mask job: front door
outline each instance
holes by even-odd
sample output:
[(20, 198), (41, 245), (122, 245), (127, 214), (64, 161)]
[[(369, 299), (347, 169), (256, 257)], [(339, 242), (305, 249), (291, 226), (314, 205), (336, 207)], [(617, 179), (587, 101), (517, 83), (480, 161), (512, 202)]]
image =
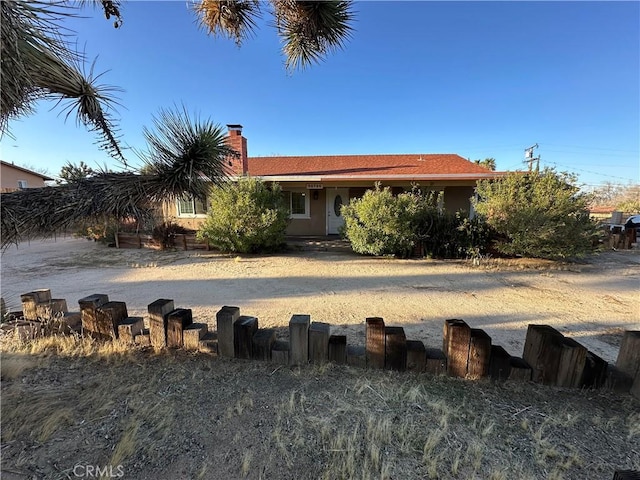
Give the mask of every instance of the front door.
[(347, 204), (349, 200), (348, 194), (350, 190), (341, 188), (328, 188), (326, 197), (327, 201), (326, 212), (327, 210), (327, 234), (339, 234), (339, 229), (344, 223), (344, 219), (341, 213), (341, 209), (342, 205)]

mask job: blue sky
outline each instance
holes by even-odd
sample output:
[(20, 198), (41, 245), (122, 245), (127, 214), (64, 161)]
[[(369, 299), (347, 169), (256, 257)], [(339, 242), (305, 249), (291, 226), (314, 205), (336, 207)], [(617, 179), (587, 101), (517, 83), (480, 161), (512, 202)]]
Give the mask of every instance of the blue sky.
[[(208, 36), (197, 27), (195, 16), (185, 1), (173, 2), (127, 2), (123, 7), (124, 25), (116, 31), (97, 9), (85, 8), (81, 13), (89, 18), (71, 19), (64, 24), (77, 33), (77, 44), (91, 60), (97, 56), (96, 71), (105, 71), (103, 82), (120, 87), (118, 115), (124, 143), (136, 149), (145, 150), (142, 131), (162, 107), (184, 104), (188, 109), (221, 124), (242, 123), (250, 156), (380, 153), (457, 153), (468, 159), (495, 157), (499, 170), (524, 169), (524, 149), (538, 142), (542, 165), (577, 173), (582, 184), (639, 182), (640, 173), (640, 2), (357, 2), (355, 31), (345, 50), (330, 55), (324, 63), (290, 74), (285, 71), (279, 41), (267, 14), (256, 35), (238, 48), (232, 41)], [(95, 146), (93, 135), (62, 116), (52, 103), (42, 102), (36, 114), (11, 123), (12, 138), (5, 136), (0, 144), (1, 159), (58, 173), (65, 162), (118, 165)], [(131, 163), (137, 164), (135, 152), (126, 152)]]

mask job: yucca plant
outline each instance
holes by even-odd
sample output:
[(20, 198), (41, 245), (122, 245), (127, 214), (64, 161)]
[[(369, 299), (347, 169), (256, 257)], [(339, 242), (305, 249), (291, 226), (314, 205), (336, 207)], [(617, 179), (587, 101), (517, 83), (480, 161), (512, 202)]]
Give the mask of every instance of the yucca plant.
[[(271, 0), (276, 29), (282, 41), (286, 68), (290, 70), (306, 67), (323, 60), (327, 54), (344, 47), (345, 42), (351, 37), (353, 20), (352, 1), (317, 1)], [(255, 32), (256, 20), (262, 16), (261, 3), (257, 0), (197, 0), (193, 7), (200, 20), (200, 24), (208, 33), (234, 39), (238, 45)]]
[(350, 38), (352, 30), (351, 24), (353, 17), (350, 1), (313, 1), (273, 0), (275, 11), (276, 24), (280, 38), (283, 42), (283, 52), (286, 58), (285, 64), (288, 69), (302, 68), (321, 61), (327, 54), (344, 47), (344, 43)]
[(86, 222), (103, 221), (105, 217), (120, 220), (130, 218), (145, 222), (153, 213), (154, 206), (163, 201), (175, 199), (184, 195), (204, 196), (212, 184), (221, 184), (226, 178), (225, 159), (239, 154), (228, 146), (222, 127), (207, 119), (191, 118), (185, 108), (172, 110), (162, 110), (158, 117), (154, 118), (155, 131), (146, 129), (144, 134), (148, 144), (148, 151), (140, 154), (143, 161), (142, 172), (131, 170), (117, 173), (103, 172), (64, 185), (25, 190), (2, 194), (0, 200), (0, 222), (3, 248), (27, 239), (52, 234), (74, 228)]
[(112, 96), (115, 89), (98, 83), (100, 75), (94, 75), (94, 64), (87, 75), (82, 71), (83, 57), (71, 47), (60, 32), (64, 31), (60, 25), (62, 18), (76, 15), (73, 7), (64, 4), (38, 1), (4, 1), (0, 3), (1, 15), (1, 86), (0, 133), (6, 134), (10, 120), (32, 112), (34, 102), (44, 97), (63, 104), (67, 117), (75, 113), (76, 120), (98, 134), (100, 146), (116, 158), (125, 161), (118, 139), (116, 126), (111, 116), (116, 102)]

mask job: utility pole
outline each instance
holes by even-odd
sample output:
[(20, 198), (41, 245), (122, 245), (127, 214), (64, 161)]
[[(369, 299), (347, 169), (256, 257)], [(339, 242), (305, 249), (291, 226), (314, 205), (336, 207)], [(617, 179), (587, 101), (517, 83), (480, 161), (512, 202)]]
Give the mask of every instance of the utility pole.
[(525, 150), (525, 158), (524, 163), (528, 163), (529, 168), (529, 172), (533, 172), (533, 163), (536, 162), (536, 167), (535, 172), (538, 173), (539, 171), (539, 166), (540, 156), (534, 157), (534, 149), (538, 148), (538, 143), (526, 149)]

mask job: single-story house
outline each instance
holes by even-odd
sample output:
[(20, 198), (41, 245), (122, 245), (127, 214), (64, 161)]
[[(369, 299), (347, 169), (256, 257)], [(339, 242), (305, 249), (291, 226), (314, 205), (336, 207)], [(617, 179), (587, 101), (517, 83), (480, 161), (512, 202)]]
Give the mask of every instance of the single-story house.
[[(340, 213), (340, 207), (354, 198), (360, 197), (378, 182), (398, 193), (411, 189), (413, 185), (419, 185), (422, 189), (443, 192), (444, 203), (442, 207), (451, 212), (465, 210), (471, 215), (472, 209), (470, 200), (474, 195), (477, 180), (500, 177), (502, 173), (489, 170), (456, 154), (409, 154), (305, 156), (248, 157), (247, 139), (242, 135), (242, 125), (228, 125), (229, 145), (241, 155), (228, 161), (231, 174), (236, 176), (247, 175), (280, 185), (290, 206), (291, 221), (286, 234), (296, 236), (337, 234), (344, 221)], [(165, 207), (164, 215), (177, 223), (196, 230), (206, 217), (207, 208), (206, 202), (189, 199)]]
[(5, 193), (22, 189), (44, 187), (46, 181), (50, 181), (55, 180), (48, 176), (11, 163), (0, 160), (0, 192)]

